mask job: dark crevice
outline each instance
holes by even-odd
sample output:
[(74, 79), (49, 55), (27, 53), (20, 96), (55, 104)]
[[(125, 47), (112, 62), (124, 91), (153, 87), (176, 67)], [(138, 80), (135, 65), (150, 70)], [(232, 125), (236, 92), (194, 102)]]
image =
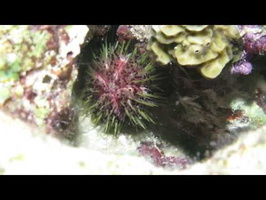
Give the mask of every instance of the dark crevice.
[[(210, 80), (204, 78), (194, 69), (189, 70), (185, 69), (186, 73), (179, 67), (175, 65), (164, 67), (162, 71), (166, 78), (163, 85), (163, 90), (167, 101), (157, 108), (147, 108), (155, 118), (156, 124), (148, 124), (148, 130), (153, 132), (155, 136), (160, 138), (176, 147), (181, 148), (192, 158), (202, 159), (212, 155), (213, 152), (235, 141), (243, 131), (248, 129), (238, 128), (233, 132), (227, 129), (229, 115), (234, 115), (229, 104), (236, 98), (243, 98), (247, 105), (253, 103), (256, 95), (257, 83), (261, 76), (266, 77), (266, 69), (265, 71), (266, 60), (264, 57), (253, 62), (254, 68), (253, 72), (249, 75), (230, 75), (230, 66), (225, 67), (222, 73), (218, 78)], [(79, 98), (84, 87), (84, 83), (86, 78), (86, 70), (92, 59), (92, 54), (97, 52), (107, 40), (111, 45), (117, 41), (117, 37), (116, 33), (118, 25), (109, 26), (107, 32), (103, 35), (95, 35), (82, 50), (76, 61), (78, 68), (78, 78), (74, 85), (73, 94), (74, 98)], [(142, 129), (136, 130), (129, 126), (125, 125), (126, 132), (131, 135), (142, 134)], [(218, 144), (213, 146), (213, 143)], [(205, 152), (212, 152), (207, 154)]]

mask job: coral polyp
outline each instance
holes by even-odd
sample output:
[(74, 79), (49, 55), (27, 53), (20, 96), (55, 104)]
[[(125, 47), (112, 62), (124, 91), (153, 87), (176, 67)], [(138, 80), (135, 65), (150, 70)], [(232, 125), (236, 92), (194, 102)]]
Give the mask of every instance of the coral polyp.
[(120, 133), (122, 126), (126, 123), (137, 128), (139, 127), (146, 129), (145, 121), (148, 122), (155, 123), (147, 110), (148, 107), (154, 107), (158, 106), (158, 100), (163, 98), (156, 94), (155, 89), (157, 86), (156, 81), (160, 79), (160, 75), (155, 73), (156, 68), (153, 66), (153, 62), (146, 53), (142, 54), (138, 53), (137, 47), (133, 48), (131, 53), (129, 53), (130, 42), (126, 42), (128, 43), (104, 44), (99, 54), (94, 54), (93, 59), (90, 63), (88, 69), (88, 73), (86, 76), (86, 84), (83, 95), (84, 103), (84, 110), (87, 115), (90, 115), (91, 121), (96, 125), (102, 125), (105, 133)]

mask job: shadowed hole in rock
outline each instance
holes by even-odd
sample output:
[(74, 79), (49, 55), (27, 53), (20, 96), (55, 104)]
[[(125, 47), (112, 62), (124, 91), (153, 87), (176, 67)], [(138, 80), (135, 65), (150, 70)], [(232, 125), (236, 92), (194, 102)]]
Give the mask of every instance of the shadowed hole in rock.
[[(246, 76), (236, 75), (230, 75), (230, 65), (225, 67), (223, 71), (216, 79), (210, 80), (202, 78), (194, 69), (186, 69), (187, 73), (185, 73), (175, 64), (164, 67), (168, 78), (168, 81), (164, 88), (163, 88), (167, 94), (167, 103), (157, 108), (147, 108), (155, 117), (155, 124), (148, 124), (147, 130), (152, 131), (154, 136), (176, 147), (183, 149), (191, 158), (202, 159), (212, 155), (212, 153), (221, 148), (234, 142), (242, 132), (248, 130), (250, 127), (234, 127), (234, 130), (229, 130), (228, 124), (232, 124), (229, 119), (237, 115), (231, 108), (231, 103), (236, 99), (241, 98), (246, 105), (251, 105), (254, 101), (257, 83), (261, 76), (260, 74), (265, 74), (263, 67), (266, 64), (265, 59), (254, 61), (254, 73)], [(91, 54), (98, 49), (103, 43), (102, 35), (94, 37), (88, 44), (87, 47), (83, 49), (77, 60), (79, 71), (78, 78), (74, 86), (73, 94), (78, 97), (82, 92), (83, 86), (86, 76), (85, 72), (89, 62), (92, 60)], [(116, 39), (115, 35), (117, 26), (112, 26), (105, 36), (107, 40), (114, 43)], [(129, 128), (126, 133), (133, 136), (137, 134), (146, 134), (141, 131)], [(245, 113), (242, 117), (246, 118)], [(208, 42), (205, 46), (209, 46)]]

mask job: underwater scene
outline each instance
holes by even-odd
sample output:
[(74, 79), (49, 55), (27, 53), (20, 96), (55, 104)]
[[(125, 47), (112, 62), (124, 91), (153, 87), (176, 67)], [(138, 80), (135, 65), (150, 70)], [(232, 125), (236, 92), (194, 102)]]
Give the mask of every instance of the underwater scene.
[(266, 174), (266, 25), (261, 25), (0, 25), (0, 175), (23, 174), (35, 175), (52, 174), (91, 174), (190, 175), (223, 175)]

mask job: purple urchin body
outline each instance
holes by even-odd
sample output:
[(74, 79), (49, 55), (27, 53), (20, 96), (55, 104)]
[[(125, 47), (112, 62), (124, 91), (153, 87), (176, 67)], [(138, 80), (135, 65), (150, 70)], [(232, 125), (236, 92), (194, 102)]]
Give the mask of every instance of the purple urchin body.
[(95, 86), (98, 90), (95, 94), (97, 98), (101, 101), (110, 103), (109, 109), (120, 119), (118, 120), (124, 120), (125, 116), (125, 109), (124, 105), (128, 104), (132, 104), (132, 100), (138, 92), (145, 93), (146, 88), (142, 85), (140, 83), (136, 83), (136, 80), (140, 80), (142, 77), (139, 72), (141, 71), (141, 67), (133, 63), (135, 62), (129, 62), (128, 57), (124, 55), (115, 56), (115, 54), (112, 59), (108, 59), (104, 61), (102, 60), (99, 64), (99, 70), (94, 72)]
[(130, 53), (127, 52), (127, 45), (124, 43), (111, 47), (105, 46), (99, 56), (95, 56), (94, 62), (90, 67), (87, 88), (88, 94), (86, 107), (87, 107), (93, 122), (97, 125), (104, 124), (105, 132), (119, 133), (122, 124), (128, 120), (129, 124), (139, 127), (146, 128), (144, 121), (153, 122), (153, 121), (147, 112), (145, 108), (156, 106), (155, 100), (160, 97), (152, 93), (152, 86), (157, 76), (153, 74), (154, 68), (151, 62), (146, 54), (139, 55), (136, 48)]

